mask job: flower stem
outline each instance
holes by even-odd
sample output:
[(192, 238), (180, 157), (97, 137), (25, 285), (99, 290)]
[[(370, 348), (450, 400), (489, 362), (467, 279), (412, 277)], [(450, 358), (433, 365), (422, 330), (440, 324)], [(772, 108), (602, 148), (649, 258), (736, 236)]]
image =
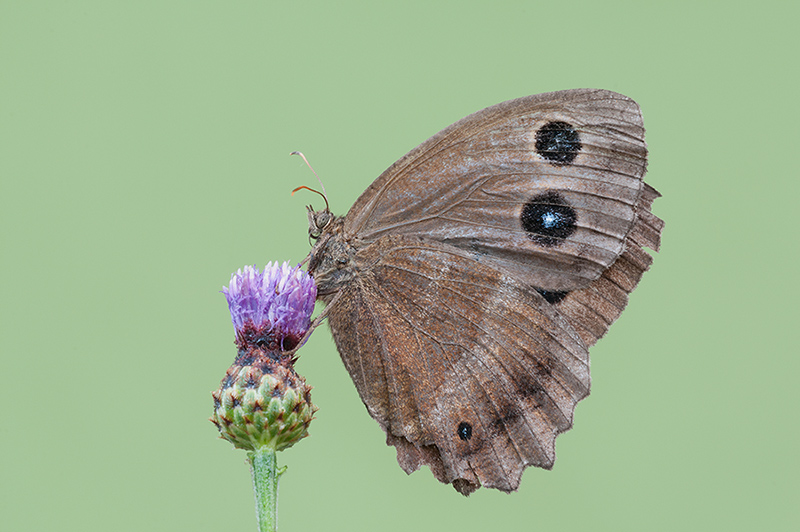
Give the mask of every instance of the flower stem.
[(275, 532), (277, 528), (277, 513), (278, 477), (284, 471), (277, 471), (276, 450), (270, 446), (263, 446), (248, 453), (248, 459), (250, 463), (255, 496), (257, 520), (260, 532)]

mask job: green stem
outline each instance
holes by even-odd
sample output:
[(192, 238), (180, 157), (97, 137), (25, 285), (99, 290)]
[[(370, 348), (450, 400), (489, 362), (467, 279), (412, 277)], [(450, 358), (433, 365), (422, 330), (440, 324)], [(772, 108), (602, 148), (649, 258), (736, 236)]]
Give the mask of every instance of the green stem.
[(257, 520), (260, 532), (275, 532), (277, 528), (277, 513), (278, 477), (283, 471), (277, 471), (276, 451), (272, 448), (265, 446), (248, 453), (248, 459), (250, 463), (255, 496)]

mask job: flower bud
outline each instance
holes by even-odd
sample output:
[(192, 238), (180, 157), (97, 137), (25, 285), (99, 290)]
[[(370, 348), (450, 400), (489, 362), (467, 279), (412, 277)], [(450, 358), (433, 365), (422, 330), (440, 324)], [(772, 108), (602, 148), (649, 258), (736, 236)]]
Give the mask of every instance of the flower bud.
[(215, 411), (210, 419), (217, 427), (221, 436), (239, 448), (252, 450), (265, 446), (278, 450), (285, 449), (308, 435), (307, 429), (317, 409), (310, 401), (310, 388), (294, 368), (294, 358), (286, 352), (298, 346), (311, 325), (310, 319), (316, 296), (316, 287), (310, 276), (298, 267), (292, 268), (287, 264), (269, 263), (263, 272), (248, 266), (232, 275), (230, 286), (222, 290), (226, 296), (235, 330), (238, 355), (234, 363), (228, 370), (218, 390), (212, 393)]

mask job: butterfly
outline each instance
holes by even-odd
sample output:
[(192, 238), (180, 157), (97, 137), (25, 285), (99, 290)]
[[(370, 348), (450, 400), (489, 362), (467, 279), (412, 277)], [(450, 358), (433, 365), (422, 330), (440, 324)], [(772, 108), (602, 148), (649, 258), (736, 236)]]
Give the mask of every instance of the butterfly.
[(550, 469), (555, 461), (555, 437), (572, 427), (575, 405), (590, 393), (589, 350), (621, 313), (652, 258), (643, 248), (658, 251), (663, 222), (649, 211), (658, 191), (643, 182), (648, 158), (640, 107), (627, 96), (604, 90), (579, 89), (530, 96), (501, 103), (472, 114), (439, 132), (393, 164), (367, 188), (344, 217), (309, 207), (309, 236), (315, 241), (307, 260), (339, 353), (369, 413), (385, 431), (388, 444), (396, 447), (399, 464), (408, 474), (427, 464), (436, 478), (466, 495), (483, 486), (508, 492), (516, 490), (527, 465)]

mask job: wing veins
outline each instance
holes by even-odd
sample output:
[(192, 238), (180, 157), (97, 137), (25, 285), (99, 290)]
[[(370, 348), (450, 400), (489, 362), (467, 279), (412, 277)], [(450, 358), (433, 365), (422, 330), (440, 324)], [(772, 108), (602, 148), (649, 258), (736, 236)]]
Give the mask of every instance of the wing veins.
[[(511, 359), (524, 368), (525, 366), (503, 343), (497, 340), (495, 335), (491, 334), (485, 329), (461, 313), (454, 312), (451, 308), (450, 312), (458, 316), (497, 342), (498, 346), (502, 348)], [(588, 364), (573, 354), (571, 350), (562, 343), (560, 339), (552, 335), (545, 329), (534, 324), (537, 329), (541, 331), (580, 365), (588, 369)], [(512, 327), (539, 346), (542, 350), (547, 351), (546, 347), (536, 338), (530, 335), (514, 322), (505, 317), (501, 317), (502, 321)], [(447, 345), (451, 344), (469, 351), (464, 345), (458, 343), (444, 342), (427, 333), (424, 329), (417, 326), (404, 317), (408, 325), (429, 337), (435, 342)], [(460, 296), (477, 305), (479, 302), (472, 298), (445, 286), (440, 287)], [(419, 273), (396, 266), (387, 264), (386, 267), (395, 269), (419, 276)], [(405, 299), (430, 316), (428, 312), (411, 298)], [(571, 397), (569, 390), (558, 379), (554, 379), (566, 394)], [(492, 353), (487, 351), (490, 357), (494, 359), (500, 367), (506, 368)], [(572, 374), (571, 370), (565, 365), (557, 362), (566, 373)], [(449, 278), (448, 281), (461, 284), (468, 284), (461, 281)], [(509, 375), (512, 374), (506, 370)], [(476, 284), (473, 286), (481, 286)]]
[[(387, 303), (395, 309), (397, 315), (401, 317), (417, 336), (419, 334), (429, 338), (434, 344), (441, 346), (453, 346), (473, 355), (472, 358), (488, 371), (491, 375), (497, 375), (494, 371), (480, 360), (471, 349), (459, 343), (442, 341), (429, 334), (422, 328), (410, 321), (394, 302), (393, 298), (388, 297), (386, 293), (376, 284), (377, 292), (382, 296)], [(465, 374), (458, 369), (451, 358), (446, 355), (446, 349), (440, 349), (449, 363), (448, 369), (463, 379), (459, 379), (459, 390), (464, 398), (468, 398), (469, 394), (463, 385)], [(500, 414), (495, 402), (485, 391), (480, 381), (475, 377), (475, 373), (465, 364), (465, 368), (478, 388), (482, 391), (491, 404), (493, 412), (496, 418), (499, 418)], [(474, 417), (484, 424), (483, 419), (474, 408), (471, 401), (465, 399), (464, 404), (467, 404), (473, 413)], [(506, 432), (509, 440), (513, 443), (514, 449), (518, 456), (519, 462), (524, 463), (516, 444), (508, 432), (507, 428), (504, 426)], [(499, 455), (493, 441), (491, 441), (492, 452), (495, 456), (496, 462), (502, 465), (502, 460), (499, 459)], [(430, 315), (426, 310), (411, 299), (406, 299), (409, 303), (417, 307), (423, 312)], [(535, 431), (528, 423), (527, 418), (525, 422), (531, 432), (538, 441), (538, 436)], [(503, 364), (498, 362), (499, 367), (503, 368), (508, 375), (510, 375)], [(508, 472), (503, 468), (504, 474), (507, 479)], [(442, 439), (446, 442), (446, 437)]]
[[(420, 334), (427, 337), (435, 344), (442, 346), (450, 346), (461, 349), (464, 352), (472, 354), (472, 359), (482, 367), (491, 375), (496, 376), (497, 372), (487, 365), (469, 346), (454, 342), (445, 341), (437, 338), (430, 334), (423, 328), (410, 321), (383, 291), (379, 287), (378, 290), (383, 298), (393, 306), (399, 315), (403, 316), (404, 320), (407, 324), (416, 334)], [(500, 419), (500, 412), (495, 402), (485, 390), (483, 386), (468, 365), (465, 365), (466, 370), (472, 375), (473, 380), (482, 391), (484, 395), (491, 403), (493, 412), (496, 418)], [(522, 416), (526, 426), (530, 432), (537, 441), (540, 449), (545, 449), (535, 429), (530, 423), (526, 416)], [(506, 366), (491, 353), (488, 350), (484, 352), (494, 360), (498, 367), (511, 379), (511, 373)], [(520, 453), (518, 446), (505, 425), (503, 425), (503, 429), (512, 444), (520, 462), (525, 463)], [(430, 317), (431, 315), (426, 309), (410, 298), (406, 298), (408, 302)], [(450, 357), (446, 357), (450, 365), (448, 369), (463, 377), (465, 375), (458, 370)], [(466, 401), (475, 415), (475, 418), (480, 420), (484, 424), (481, 418), (473, 407), (471, 402)], [(519, 360), (498, 342), (498, 345), (508, 353), (509, 357), (513, 359), (519, 363)], [(504, 384), (501, 388), (507, 393), (509, 397), (514, 397), (513, 390), (509, 390)], [(462, 384), (459, 388), (461, 392), (466, 398), (470, 396)], [(483, 328), (466, 319), (467, 323), (472, 323), (477, 329), (486, 332)], [(492, 449), (496, 457), (498, 454), (493, 441), (491, 441)], [(569, 392), (556, 380), (559, 386), (569, 395)], [(524, 407), (516, 399), (517, 406)], [(556, 401), (550, 398), (556, 406), (559, 411)], [(455, 313), (463, 318), (465, 316)], [(442, 348), (444, 354), (447, 351)], [(501, 459), (497, 462), (502, 464)], [(506, 476), (509, 474), (504, 470)]]

